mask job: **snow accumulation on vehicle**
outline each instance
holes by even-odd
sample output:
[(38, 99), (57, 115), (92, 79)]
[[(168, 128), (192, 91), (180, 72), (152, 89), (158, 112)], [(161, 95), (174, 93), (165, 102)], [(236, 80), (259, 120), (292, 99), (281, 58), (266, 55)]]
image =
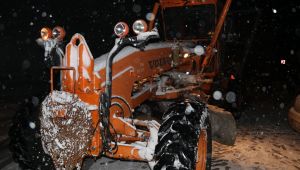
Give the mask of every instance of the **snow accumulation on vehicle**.
[[(126, 47), (114, 57), (114, 63), (136, 52), (141, 51), (137, 48), (133, 48), (135, 47), (127, 46), (129, 47)], [(95, 64), (94, 71), (96, 72), (104, 68), (105, 68), (106, 60), (109, 54), (110, 53), (106, 53), (95, 59)], [(173, 46), (173, 43), (168, 43), (163, 42), (159, 43), (153, 43), (146, 46), (144, 50), (149, 50), (163, 48), (169, 48)]]

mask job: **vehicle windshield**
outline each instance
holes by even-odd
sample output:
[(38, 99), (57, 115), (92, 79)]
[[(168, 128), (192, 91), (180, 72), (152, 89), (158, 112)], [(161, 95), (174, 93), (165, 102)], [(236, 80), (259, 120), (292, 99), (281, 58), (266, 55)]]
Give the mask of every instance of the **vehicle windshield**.
[(176, 39), (180, 40), (201, 39), (209, 39), (211, 34), (214, 30), (215, 24), (215, 5), (199, 5), (197, 6), (172, 7), (166, 8), (163, 10), (164, 24), (165, 35), (166, 39), (171, 40)]

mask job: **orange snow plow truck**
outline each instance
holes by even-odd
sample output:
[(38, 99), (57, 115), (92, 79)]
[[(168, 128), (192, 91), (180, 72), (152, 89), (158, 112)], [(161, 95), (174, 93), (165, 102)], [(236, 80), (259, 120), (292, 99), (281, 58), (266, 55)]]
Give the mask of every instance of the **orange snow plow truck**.
[[(230, 113), (207, 103), (213, 79), (218, 72), (218, 57), (217, 44), (231, 0), (225, 0), (222, 10), (217, 11), (217, 0), (161, 0), (155, 4), (148, 23), (140, 19), (134, 22), (131, 29), (124, 21), (115, 24), (114, 31), (117, 36), (114, 47), (107, 53), (97, 58), (94, 58), (83, 36), (79, 34), (75, 34), (65, 48), (65, 52), (58, 47), (65, 34), (63, 28), (57, 26), (52, 30), (48, 28), (42, 28), (40, 41), (45, 47), (45, 56), (51, 56), (53, 51), (60, 56), (60, 65), (51, 67), (51, 91), (41, 104), (40, 125), (41, 140), (44, 152), (49, 155), (56, 169), (80, 169), (84, 158), (104, 156), (117, 159), (143, 161), (148, 162), (151, 169), (179, 169), (194, 170), (210, 169), (212, 152), (212, 139), (224, 144), (233, 145), (236, 133), (235, 120)], [(161, 111), (160, 118), (144, 118), (149, 114), (156, 114)], [(132, 29), (135, 36), (129, 36)]]

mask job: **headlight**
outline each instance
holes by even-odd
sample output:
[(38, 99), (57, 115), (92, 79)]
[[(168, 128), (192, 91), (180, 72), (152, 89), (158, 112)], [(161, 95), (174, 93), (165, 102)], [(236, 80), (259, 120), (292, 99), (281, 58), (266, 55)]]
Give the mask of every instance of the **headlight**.
[(127, 24), (124, 22), (120, 22), (116, 24), (114, 28), (114, 32), (116, 36), (117, 35), (120, 39), (121, 38), (125, 37), (128, 33), (129, 32), (129, 28)]
[(43, 28), (42, 28), (40, 32), (41, 36), (41, 37), (43, 40), (47, 40), (47, 39), (51, 38), (52, 34), (52, 32), (50, 28), (45, 27)]
[(188, 52), (187, 54), (186, 52), (183, 56), (184, 58), (188, 58), (189, 56)]
[(134, 22), (132, 27), (133, 31), (137, 34), (140, 34), (142, 32), (146, 32), (148, 28), (147, 23), (143, 20), (138, 20)]
[(64, 29), (62, 27), (58, 26), (54, 27), (56, 28), (53, 28), (52, 32), (53, 38), (58, 40), (61, 41), (62, 41), (65, 36), (65, 34), (66, 34)]

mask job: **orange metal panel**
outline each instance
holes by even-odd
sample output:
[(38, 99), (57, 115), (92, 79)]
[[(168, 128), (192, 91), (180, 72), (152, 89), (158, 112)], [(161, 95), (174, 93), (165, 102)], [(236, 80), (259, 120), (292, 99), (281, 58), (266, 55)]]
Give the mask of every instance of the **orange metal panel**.
[[(90, 150), (90, 154), (94, 156), (98, 156), (101, 151), (102, 147), (102, 142), (100, 132), (99, 123), (98, 125), (99, 117), (98, 108), (95, 109), (97, 110), (92, 110), (90, 111), (92, 116), (92, 121), (94, 128), (96, 128), (93, 136), (91, 145)], [(99, 100), (99, 94), (97, 93), (87, 94), (89, 93), (79, 93), (77, 90), (77, 94), (80, 99), (84, 102), (90, 105), (93, 105), (98, 106)]]
[(93, 81), (94, 75), (93, 77), (94, 62), (93, 58), (89, 52), (89, 50), (85, 43), (84, 39), (83, 37), (82, 40), (83, 42), (80, 43), (78, 47), (79, 61), (79, 67), (78, 65), (79, 72), (79, 76), (78, 87), (80, 90), (85, 92), (88, 93), (92, 92), (93, 88)]
[(151, 93), (150, 91), (144, 93), (144, 94), (141, 95), (136, 98), (132, 99), (134, 98), (131, 99), (132, 107), (134, 108), (140, 105), (142, 100), (143, 101), (144, 101), (148, 99), (152, 96), (155, 91), (155, 89), (153, 89)]
[[(75, 88), (76, 90), (75, 84), (72, 84), (75, 79), (76, 75), (73, 77), (71, 75), (69, 72), (70, 71), (63, 71), (62, 78), (62, 90), (69, 92), (71, 92), (75, 89), (72, 88)], [(71, 46), (69, 43), (66, 47), (66, 49), (65, 62), (64, 66), (69, 67), (70, 67), (71, 63), (70, 65), (71, 50)]]
[(129, 136), (137, 136), (137, 134), (136, 130), (133, 126), (132, 124), (130, 127), (129, 123), (126, 123), (117, 118), (111, 118), (111, 120), (110, 120), (114, 127), (114, 131), (113, 129), (110, 129), (113, 134), (115, 131), (119, 134), (123, 134)]
[[(139, 105), (148, 98), (142, 97), (141, 96), (140, 100), (132, 100), (131, 95), (132, 90), (134, 82), (146, 78), (150, 77), (156, 74), (159, 74), (168, 70), (172, 69), (171, 64), (171, 58), (169, 57), (171, 53), (171, 48), (159, 48), (161, 49), (148, 50), (147, 52), (139, 51), (135, 52), (113, 64), (112, 74), (113, 78), (112, 89), (112, 96), (119, 96), (126, 100), (132, 109), (133, 108)], [(98, 71), (99, 76), (104, 78), (102, 81), (104, 82), (105, 76), (105, 68)], [(156, 61), (160, 61), (161, 59), (168, 60), (166, 64), (162, 64), (158, 62), (154, 63)], [(129, 114), (126, 110), (123, 116), (127, 117), (131, 115), (131, 110)]]
[(119, 136), (118, 141), (121, 141), (132, 142), (139, 141), (144, 141), (144, 139), (139, 137), (127, 137), (125, 136), (123, 137), (124, 136), (120, 137)]
[(160, 4), (156, 2), (153, 9), (152, 13), (154, 16), (153, 15), (154, 19), (152, 20), (150, 20), (149, 25), (149, 30), (152, 30), (154, 26), (154, 22), (159, 8)]

